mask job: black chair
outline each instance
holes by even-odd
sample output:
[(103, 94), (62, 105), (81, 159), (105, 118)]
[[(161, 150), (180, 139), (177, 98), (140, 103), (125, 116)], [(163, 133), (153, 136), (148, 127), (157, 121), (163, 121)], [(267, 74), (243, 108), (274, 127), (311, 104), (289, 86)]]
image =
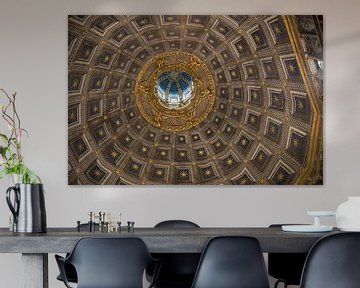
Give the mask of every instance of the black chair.
[(156, 224), (154, 227), (157, 228), (200, 228), (200, 226), (193, 222), (186, 220), (166, 220)]
[[(65, 263), (70, 263), (76, 270), (78, 283), (77, 288), (91, 288), (95, 287), (108, 288), (143, 288), (143, 275), (144, 271), (148, 265), (157, 261), (151, 257), (145, 244), (141, 239), (137, 238), (83, 238), (78, 241), (73, 250), (68, 257), (64, 258), (58, 255), (55, 256), (60, 272), (61, 276), (66, 287), (70, 287), (65, 270)], [(154, 273), (156, 281), (156, 276), (158, 272), (159, 265), (157, 265)], [(150, 286), (153, 287), (153, 282)]]
[[(289, 285), (300, 285), (300, 281), (302, 272), (307, 255), (307, 253), (268, 253), (268, 274), (277, 280), (273, 288), (277, 288), (280, 283), (283, 283), (285, 288)], [(268, 227), (273, 228), (279, 228), (283, 225), (288, 225), (286, 224), (273, 224)]]
[(202, 255), (192, 288), (269, 288), (269, 285), (266, 268), (260, 245), (256, 238), (244, 236), (221, 236), (210, 239)]
[[(74, 266), (69, 263), (65, 262), (64, 264), (65, 272), (68, 282), (75, 283), (77, 283), (77, 274), (75, 269)], [(80, 225), (81, 230), (82, 229), (89, 229), (89, 225), (88, 223), (84, 223)], [(61, 276), (61, 274), (59, 274), (56, 279), (63, 282), (63, 280)], [(95, 225), (95, 229), (98, 229), (99, 225), (97, 222)], [(66, 256), (67, 258), (69, 255), (69, 253), (67, 253)]]
[(360, 287), (360, 232), (349, 232), (347, 233), (342, 233), (334, 234), (322, 238), (316, 242), (310, 251), (307, 259), (305, 265), (301, 281), (301, 288), (356, 288)]
[[(190, 288), (192, 284), (201, 255), (202, 254), (192, 253), (158, 253), (152, 255), (162, 261), (162, 266), (155, 284), (155, 288)], [(155, 225), (155, 228), (161, 229), (164, 228), (200, 228), (198, 225), (190, 221), (184, 220), (167, 220), (159, 223)], [(153, 274), (153, 268), (151, 265), (147, 270), (147, 279), (150, 280)]]

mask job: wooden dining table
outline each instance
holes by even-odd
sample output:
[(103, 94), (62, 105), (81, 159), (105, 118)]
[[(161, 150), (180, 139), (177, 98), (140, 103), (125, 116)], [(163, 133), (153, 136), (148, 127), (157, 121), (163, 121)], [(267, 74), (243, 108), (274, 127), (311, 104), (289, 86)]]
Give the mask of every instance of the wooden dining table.
[(257, 238), (264, 253), (272, 252), (287, 253), (299, 253), (308, 252), (316, 241), (322, 237), (330, 234), (339, 233), (336, 229), (331, 232), (323, 233), (311, 233), (283, 232), (280, 227), (264, 228), (266, 227), (234, 227), (212, 228), (137, 228), (129, 232), (126, 226), (119, 232), (113, 232), (109, 233), (97, 231), (95, 232), (90, 232), (86, 229), (78, 232), (76, 228), (65, 228), (48, 228), (47, 233), (31, 233), (25, 234), (9, 232), (7, 228), (0, 228), (0, 253), (22, 253), (23, 288), (48, 288), (48, 253), (66, 253), (71, 251), (77, 241), (84, 237), (137, 237), (143, 240), (151, 253), (201, 253), (209, 239), (216, 236), (230, 235), (249, 236)]

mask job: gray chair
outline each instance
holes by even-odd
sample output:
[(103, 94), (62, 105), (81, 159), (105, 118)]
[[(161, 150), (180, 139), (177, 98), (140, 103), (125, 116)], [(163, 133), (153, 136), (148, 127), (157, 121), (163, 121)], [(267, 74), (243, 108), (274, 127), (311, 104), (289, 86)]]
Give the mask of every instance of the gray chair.
[[(143, 274), (147, 266), (156, 261), (149, 253), (145, 243), (139, 238), (104, 238), (83, 238), (78, 241), (73, 250), (68, 257), (64, 258), (58, 255), (55, 256), (60, 272), (60, 274), (66, 287), (70, 287), (65, 270), (65, 263), (69, 263), (75, 268), (77, 275), (77, 288), (92, 288), (96, 287), (107, 288), (143, 288)], [(159, 270), (157, 264), (154, 274), (154, 282)], [(150, 286), (153, 287), (153, 282)]]
[(306, 261), (301, 280), (300, 288), (356, 288), (360, 287), (360, 232), (350, 232), (348, 233), (343, 233), (333, 234), (322, 238), (316, 242), (310, 251)]
[(267, 273), (261, 248), (257, 239), (252, 237), (242, 236), (221, 236), (210, 239), (202, 255), (195, 277), (192, 288), (269, 288)]

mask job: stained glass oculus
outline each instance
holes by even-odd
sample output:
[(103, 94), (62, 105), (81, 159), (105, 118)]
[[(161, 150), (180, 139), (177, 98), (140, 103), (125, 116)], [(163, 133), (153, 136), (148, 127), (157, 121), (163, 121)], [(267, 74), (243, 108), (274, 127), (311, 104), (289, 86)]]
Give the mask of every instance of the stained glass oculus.
[(161, 101), (164, 105), (170, 108), (178, 108), (184, 106), (193, 95), (194, 84), (191, 76), (187, 72), (180, 70), (172, 70), (161, 73), (157, 78), (156, 85), (156, 94)]

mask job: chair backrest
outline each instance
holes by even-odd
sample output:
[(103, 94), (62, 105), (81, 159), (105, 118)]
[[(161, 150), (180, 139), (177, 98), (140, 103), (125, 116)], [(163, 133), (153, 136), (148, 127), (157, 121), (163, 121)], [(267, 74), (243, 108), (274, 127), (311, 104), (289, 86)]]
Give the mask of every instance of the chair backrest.
[(350, 232), (348, 233), (343, 233), (333, 234), (322, 238), (317, 242), (314, 245), (310, 251), (306, 261), (301, 281), (301, 288), (356, 288), (360, 287), (360, 232)]
[(256, 238), (244, 236), (221, 236), (210, 239), (202, 255), (195, 277), (192, 288), (268, 288), (269, 284), (265, 264), (260, 245)]
[(75, 267), (78, 279), (78, 288), (100, 288), (143, 288), (143, 274), (145, 269), (153, 260), (149, 253), (145, 244), (141, 239), (135, 238), (82, 238), (77, 243), (67, 260), (70, 263)]
[(156, 224), (154, 227), (157, 228), (200, 228), (200, 226), (193, 222), (186, 220), (166, 220)]

